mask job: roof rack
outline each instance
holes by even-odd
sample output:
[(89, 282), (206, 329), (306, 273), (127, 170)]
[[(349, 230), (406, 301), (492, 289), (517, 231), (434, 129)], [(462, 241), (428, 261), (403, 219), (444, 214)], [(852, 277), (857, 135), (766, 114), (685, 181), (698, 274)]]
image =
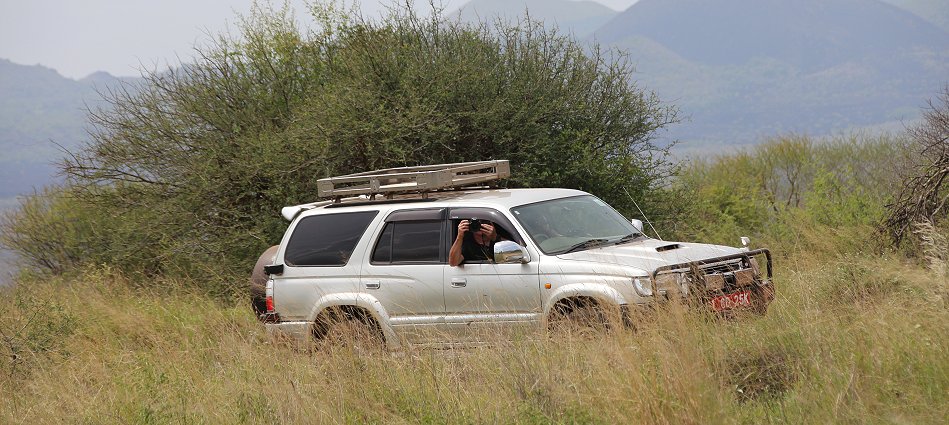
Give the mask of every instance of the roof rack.
[(453, 189), (497, 181), (510, 176), (509, 160), (492, 160), (486, 161), (407, 167), (390, 168), (321, 179), (317, 180), (318, 197), (333, 198), (335, 202), (340, 202), (342, 198), (358, 195), (367, 195), (373, 198), (380, 193), (389, 198), (398, 193), (421, 193), (424, 199), (428, 192), (440, 190)]

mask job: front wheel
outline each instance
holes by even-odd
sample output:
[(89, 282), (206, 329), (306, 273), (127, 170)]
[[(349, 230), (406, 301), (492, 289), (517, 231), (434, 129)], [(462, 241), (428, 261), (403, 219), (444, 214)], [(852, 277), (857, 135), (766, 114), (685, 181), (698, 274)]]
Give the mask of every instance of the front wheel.
[(553, 308), (548, 321), (548, 330), (553, 334), (562, 335), (571, 338), (590, 339), (603, 334), (615, 327), (610, 314), (600, 303), (590, 299), (576, 299), (558, 302)]

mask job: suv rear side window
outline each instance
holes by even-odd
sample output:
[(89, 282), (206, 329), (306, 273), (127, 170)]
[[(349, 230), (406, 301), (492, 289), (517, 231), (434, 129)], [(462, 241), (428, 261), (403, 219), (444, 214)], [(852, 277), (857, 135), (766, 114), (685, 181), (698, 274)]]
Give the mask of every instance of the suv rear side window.
[(346, 265), (356, 245), (372, 220), (377, 215), (378, 211), (316, 215), (303, 218), (297, 225), (287, 245), (284, 260), (288, 266), (342, 266)]
[(441, 248), (443, 244), (442, 232), (444, 227), (443, 221), (404, 221), (388, 223), (380, 237), (372, 256), (372, 264), (423, 263), (437, 263), (444, 262)]

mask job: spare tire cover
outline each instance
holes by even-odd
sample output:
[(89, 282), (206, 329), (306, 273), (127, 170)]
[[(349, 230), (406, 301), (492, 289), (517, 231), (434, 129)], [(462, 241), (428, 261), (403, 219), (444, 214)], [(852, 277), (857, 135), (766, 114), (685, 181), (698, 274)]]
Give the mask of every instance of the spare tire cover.
[(264, 266), (273, 264), (279, 246), (275, 245), (270, 247), (260, 256), (255, 265), (249, 281), (249, 289), (252, 306), (257, 317), (266, 313), (266, 286), (268, 277), (264, 270)]

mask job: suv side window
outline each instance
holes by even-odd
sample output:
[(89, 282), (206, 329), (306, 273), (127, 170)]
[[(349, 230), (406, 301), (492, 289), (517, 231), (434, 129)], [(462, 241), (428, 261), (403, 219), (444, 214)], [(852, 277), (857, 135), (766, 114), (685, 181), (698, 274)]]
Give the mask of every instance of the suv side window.
[(443, 221), (404, 221), (387, 223), (386, 227), (380, 236), (372, 256), (372, 264), (426, 263), (438, 263), (443, 262), (441, 250), (443, 239), (442, 234), (444, 228)]
[(430, 209), (408, 210), (395, 211), (386, 218), (386, 225), (379, 237), (371, 257), (371, 263), (380, 265), (393, 264), (441, 263), (447, 262), (447, 250), (445, 246), (445, 221), (446, 209), (442, 208)]
[(358, 212), (316, 215), (302, 218), (295, 228), (288, 242), (284, 256), (285, 263), (290, 266), (342, 266), (346, 265), (356, 245), (379, 211), (364, 211)]

